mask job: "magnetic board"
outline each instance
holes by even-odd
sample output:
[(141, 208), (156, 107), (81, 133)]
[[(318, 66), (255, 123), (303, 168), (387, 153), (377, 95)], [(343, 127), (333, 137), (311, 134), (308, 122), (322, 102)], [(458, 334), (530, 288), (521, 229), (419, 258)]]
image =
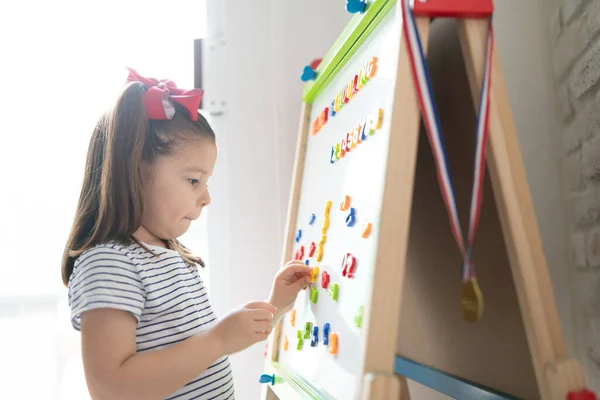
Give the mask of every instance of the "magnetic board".
[[(577, 363), (567, 358), (522, 165), (497, 62), (494, 59), (494, 94), (502, 105), (490, 117), (497, 136), (491, 135), (492, 162), (485, 175), (483, 201), (474, 258), (485, 300), (484, 319), (472, 324), (461, 318), (459, 299), (461, 257), (450, 230), (448, 215), (439, 189), (431, 148), (421, 123), (402, 36), (402, 23), (397, 0), (371, 0), (364, 14), (356, 15), (318, 67), (319, 79), (305, 85), (283, 255), (284, 260), (294, 257), (315, 268), (314, 280), (276, 327), (268, 346), (266, 372), (282, 378), (267, 387), (261, 398), (269, 400), (294, 398), (325, 399), (390, 398), (433, 400), (450, 398), (515, 399), (545, 399), (549, 393), (566, 394), (567, 387), (579, 385), (580, 373)], [(474, 43), (485, 43), (473, 35), (482, 26), (470, 25), (470, 35), (460, 37), (462, 24), (452, 20), (423, 18), (419, 23), (426, 35), (427, 56), (461, 221), (467, 221), (473, 170), (475, 119), (472, 97), (474, 76), (481, 72), (472, 63)], [(467, 45), (471, 56), (463, 56)], [(329, 344), (324, 343), (325, 328)]]
[[(374, 265), (386, 164), (385, 152), (390, 132), (390, 120), (386, 117), (390, 109), (396, 71), (395, 63), (396, 33), (398, 28), (393, 13), (388, 13), (370, 37), (331, 81), (312, 104), (310, 113), (311, 131), (306, 146), (303, 177), (295, 231), (302, 234), (294, 244), (294, 254), (303, 248), (304, 256), (301, 260), (308, 260), (310, 266), (319, 266), (319, 275), (311, 288), (298, 296), (295, 306), (295, 327), (290, 324), (291, 313), (285, 316), (282, 326), (283, 341), (288, 340), (288, 350), (279, 349), (279, 363), (291, 366), (300, 374), (339, 399), (349, 399), (355, 396), (361, 353), (361, 329), (355, 324), (366, 299), (370, 275)], [(325, 109), (331, 110), (333, 101), (362, 70), (367, 75), (372, 75), (356, 93), (333, 115), (329, 114), (326, 123), (313, 135), (313, 124)], [(303, 339), (303, 349), (297, 352), (298, 330), (304, 334), (306, 322), (318, 328), (318, 346), (311, 347), (311, 338)], [(330, 323), (330, 332), (338, 335), (338, 355), (329, 354), (329, 346), (323, 346), (323, 330), (326, 323)], [(332, 162), (332, 154), (345, 138), (347, 133), (361, 138), (360, 142), (350, 144), (350, 151)], [(350, 272), (352, 260), (348, 262), (348, 273), (343, 277), (343, 262), (351, 256), (355, 261), (355, 268)], [(326, 233), (322, 236), (326, 205), (331, 202)], [(320, 240), (326, 235), (321, 262), (316, 259)], [(322, 272), (329, 274), (329, 282), (325, 290), (322, 284)], [(319, 294), (316, 303), (311, 302), (311, 292)], [(338, 288), (337, 300), (332, 299), (336, 284)], [(311, 258), (311, 243), (317, 248)], [(368, 223), (372, 230), (367, 237)], [(343, 204), (347, 195), (350, 202)]]

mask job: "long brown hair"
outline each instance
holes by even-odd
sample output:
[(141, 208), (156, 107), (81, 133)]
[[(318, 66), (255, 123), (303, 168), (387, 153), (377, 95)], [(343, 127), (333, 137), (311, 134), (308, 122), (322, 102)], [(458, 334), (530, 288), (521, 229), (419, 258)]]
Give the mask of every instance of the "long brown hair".
[[(152, 164), (158, 155), (167, 155), (171, 153), (175, 142), (191, 136), (199, 136), (215, 142), (214, 132), (204, 117), (199, 112), (197, 121), (191, 121), (187, 116), (185, 110), (175, 104), (176, 111), (172, 120), (148, 120), (143, 104), (142, 95), (149, 88), (140, 82), (131, 82), (125, 86), (114, 107), (100, 118), (93, 132), (88, 149), (83, 182), (74, 220), (64, 251), (61, 272), (63, 283), (67, 285), (73, 270), (75, 259), (93, 246), (113, 240), (128, 244), (136, 241), (132, 235), (141, 225), (143, 208), (143, 185), (141, 171), (142, 162)], [(195, 256), (176, 239), (167, 242), (167, 247), (178, 251), (187, 263), (205, 266), (200, 257)]]

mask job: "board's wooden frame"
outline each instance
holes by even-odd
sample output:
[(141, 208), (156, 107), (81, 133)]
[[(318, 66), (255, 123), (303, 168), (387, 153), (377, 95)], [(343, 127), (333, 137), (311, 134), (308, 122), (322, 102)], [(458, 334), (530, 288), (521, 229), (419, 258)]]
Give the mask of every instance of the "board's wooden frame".
[[(569, 392), (585, 388), (582, 370), (578, 362), (568, 358), (525, 173), (498, 56), (494, 50), (491, 83), (490, 125), (487, 162), (517, 294), (539, 392), (542, 399), (563, 400)], [(406, 379), (394, 373), (394, 365), (403, 288), (419, 132), (420, 116), (405, 41), (401, 39), (398, 53), (396, 82), (391, 120), (391, 128), (385, 184), (382, 201), (382, 212), (377, 245), (378, 250), (370, 293), (364, 308), (360, 374), (360, 399), (409, 399)], [(474, 103), (476, 107), (484, 69), (485, 51), (489, 20), (465, 19), (460, 22), (460, 41)], [(302, 107), (282, 258), (282, 265), (292, 257), (295, 227), (303, 175), (306, 144), (309, 137), (311, 105), (305, 101)], [(285, 368), (277, 364), (281, 327), (281, 322), (275, 328), (268, 344), (266, 369), (285, 376), (291, 385), (309, 397), (319, 398), (319, 390), (286, 372)], [(424, 46), (428, 43), (430, 18), (418, 17), (417, 24)], [(262, 395), (262, 399), (278, 399), (266, 384)], [(392, 184), (401, 181), (402, 185)]]

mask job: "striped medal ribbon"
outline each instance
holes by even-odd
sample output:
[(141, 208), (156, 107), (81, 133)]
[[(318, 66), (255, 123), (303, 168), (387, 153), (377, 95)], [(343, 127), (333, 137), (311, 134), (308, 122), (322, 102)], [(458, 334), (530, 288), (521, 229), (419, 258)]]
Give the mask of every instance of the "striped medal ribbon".
[(453, 234), (463, 257), (461, 291), (461, 310), (463, 318), (471, 322), (476, 322), (481, 318), (483, 310), (483, 298), (476, 277), (474, 266), (472, 262), (472, 248), (480, 213), (485, 165), (485, 154), (488, 131), (491, 60), (493, 44), (493, 30), (490, 18), (483, 83), (481, 88), (476, 130), (476, 145), (474, 165), (474, 175), (471, 198), (469, 228), (466, 246), (463, 236), (458, 216), (454, 191), (451, 179), (437, 110), (433, 98), (431, 81), (410, 0), (402, 0), (403, 31), (408, 51), (413, 78), (417, 91), (419, 104), (435, 160), (438, 180), (443, 198), (447, 208)]

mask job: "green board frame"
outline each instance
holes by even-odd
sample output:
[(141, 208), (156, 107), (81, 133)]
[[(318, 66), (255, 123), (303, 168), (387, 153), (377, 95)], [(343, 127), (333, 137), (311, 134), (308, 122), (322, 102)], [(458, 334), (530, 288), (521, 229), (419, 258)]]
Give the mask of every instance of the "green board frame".
[(393, 7), (396, 2), (393, 0), (367, 0), (367, 4), (364, 12), (353, 17), (328, 52), (319, 65), (316, 70), (317, 75), (315, 80), (307, 83), (304, 87), (302, 95), (302, 100), (308, 104), (312, 104), (322, 91), (336, 75), (353, 55), (370, 34)]

